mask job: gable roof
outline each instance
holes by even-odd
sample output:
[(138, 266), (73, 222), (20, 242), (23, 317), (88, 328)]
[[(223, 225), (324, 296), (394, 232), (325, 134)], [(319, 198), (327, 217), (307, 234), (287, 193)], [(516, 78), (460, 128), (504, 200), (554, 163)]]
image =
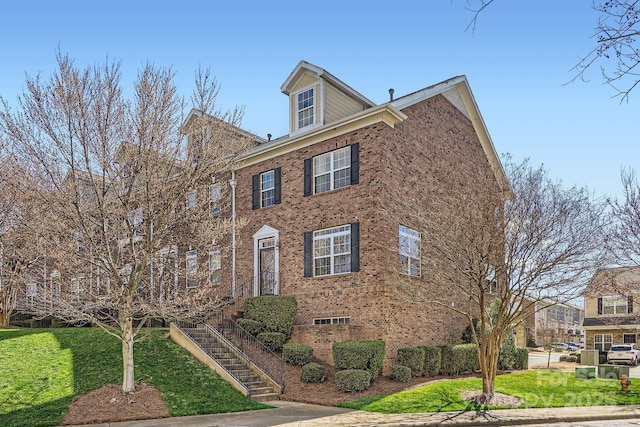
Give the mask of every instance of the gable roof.
[(585, 296), (624, 295), (640, 292), (640, 267), (636, 266), (627, 266), (629, 267), (606, 268), (598, 269), (586, 287), (584, 294)]
[(510, 186), (502, 165), (497, 154), (493, 143), (469, 85), (465, 75), (461, 75), (449, 79), (396, 99), (388, 103), (394, 107), (401, 110), (417, 103), (441, 94), (446, 98), (464, 114), (471, 122), (481, 143), (484, 152), (493, 170), (500, 188), (504, 191), (510, 193)]
[(341, 90), (358, 99), (369, 108), (375, 106), (376, 104), (322, 68), (305, 61), (300, 61), (282, 85), (281, 90), (284, 94), (289, 95), (292, 88), (300, 77), (305, 73), (313, 75), (329, 82), (340, 88)]

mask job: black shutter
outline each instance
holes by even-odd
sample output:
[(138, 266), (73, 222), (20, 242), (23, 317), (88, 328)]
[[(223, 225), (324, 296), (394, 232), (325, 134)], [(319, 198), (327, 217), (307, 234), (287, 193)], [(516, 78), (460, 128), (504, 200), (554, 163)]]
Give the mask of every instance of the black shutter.
[(312, 158), (304, 159), (304, 196), (306, 197), (312, 195)]
[(281, 168), (279, 167), (274, 170), (274, 193), (275, 191), (274, 200), (274, 204), (280, 204), (281, 202)]
[(359, 222), (351, 223), (351, 271), (356, 272), (360, 270), (360, 265), (359, 242), (360, 238), (359, 237)]
[(359, 184), (359, 143), (355, 143), (351, 145), (351, 171), (350, 184)]
[(252, 178), (252, 209), (255, 210), (260, 208), (260, 181), (259, 183), (260, 176), (258, 175), (253, 175)]
[(304, 277), (313, 277), (313, 256), (312, 258), (313, 250), (313, 236), (312, 232), (304, 232)]
[(603, 300), (602, 298), (598, 298), (597, 303), (597, 314), (603, 314)]
[(627, 309), (627, 313), (629, 314), (633, 313), (633, 296), (628, 296), (627, 301), (627, 305), (628, 305)]

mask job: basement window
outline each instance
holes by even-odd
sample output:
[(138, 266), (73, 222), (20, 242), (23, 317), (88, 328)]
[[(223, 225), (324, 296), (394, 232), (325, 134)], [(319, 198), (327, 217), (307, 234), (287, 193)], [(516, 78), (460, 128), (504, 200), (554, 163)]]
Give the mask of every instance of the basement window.
[(316, 325), (330, 325), (345, 324), (349, 324), (350, 322), (350, 317), (330, 317), (326, 318), (319, 318), (313, 319), (313, 324)]

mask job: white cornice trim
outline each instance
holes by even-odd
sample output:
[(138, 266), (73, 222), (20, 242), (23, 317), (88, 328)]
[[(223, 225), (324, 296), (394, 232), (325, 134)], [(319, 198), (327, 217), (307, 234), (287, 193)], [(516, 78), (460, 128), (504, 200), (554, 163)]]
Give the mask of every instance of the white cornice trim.
[(258, 163), (273, 157), (291, 152), (337, 136), (343, 135), (366, 126), (381, 122), (393, 128), (397, 124), (407, 119), (405, 114), (388, 104), (384, 104), (357, 113), (340, 120), (309, 131), (302, 134), (296, 135), (252, 148), (249, 153), (243, 156), (238, 169)]

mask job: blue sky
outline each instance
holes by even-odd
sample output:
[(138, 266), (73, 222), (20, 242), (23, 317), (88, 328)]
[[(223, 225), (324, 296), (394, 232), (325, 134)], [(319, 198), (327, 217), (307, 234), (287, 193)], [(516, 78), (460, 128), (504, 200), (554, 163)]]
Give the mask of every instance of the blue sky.
[(640, 124), (638, 110), (640, 89), (636, 89), (628, 103), (620, 104), (611, 88), (601, 83), (599, 66), (588, 72), (589, 81), (565, 85), (575, 75), (569, 70), (595, 46), (593, 35), (598, 16), (587, 0), (560, 1), (554, 0), (521, 1), (497, 0), (480, 17), (474, 34), (465, 30), (473, 15), (465, 9), (466, 0), (362, 1), (352, 0), (312, 2), (248, 0), (112, 1), (45, 1), (23, 0), (3, 3), (0, 19), (0, 95), (11, 103), (24, 88), (25, 74), (49, 76), (55, 69), (55, 53), (58, 47), (83, 67), (110, 59), (122, 60), (123, 81), (129, 88), (137, 73), (146, 62), (173, 68), (180, 92), (187, 97), (193, 88), (193, 75), (198, 66), (209, 67), (221, 86), (218, 105), (224, 109), (245, 106), (244, 128), (264, 137), (270, 132), (275, 138), (288, 132), (287, 99), (279, 89), (299, 60), (306, 60), (325, 69), (376, 103), (387, 102), (390, 87), (397, 97), (465, 73), (498, 153), (511, 153), (517, 161), (529, 156), (534, 164), (544, 164), (553, 177), (567, 185), (587, 185), (596, 197), (621, 195), (620, 167), (638, 168)]

